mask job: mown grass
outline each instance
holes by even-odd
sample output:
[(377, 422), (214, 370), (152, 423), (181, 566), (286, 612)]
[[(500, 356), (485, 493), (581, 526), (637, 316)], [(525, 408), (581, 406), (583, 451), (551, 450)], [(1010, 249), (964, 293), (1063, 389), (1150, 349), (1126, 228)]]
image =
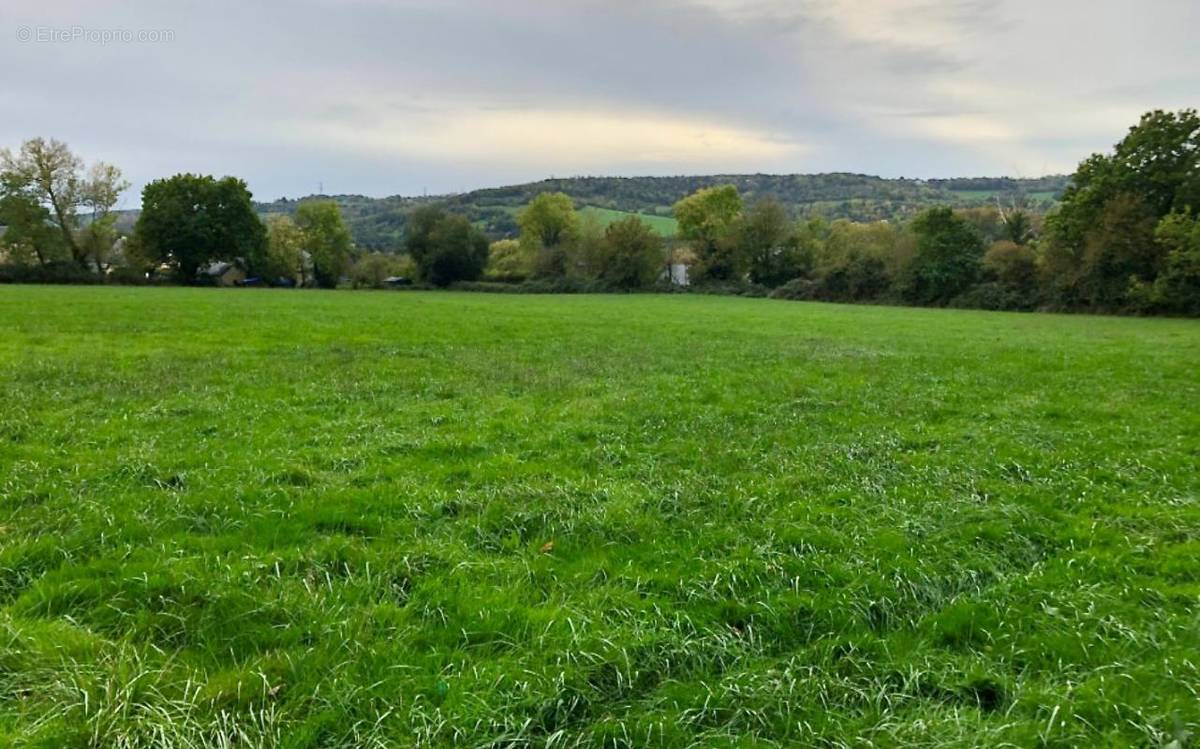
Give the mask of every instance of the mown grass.
[(19, 747), (271, 747), (1187, 746), (1198, 727), (1200, 553), (1200, 326), (1195, 322), (838, 306), (699, 296), (545, 296), (96, 288), (0, 287), (0, 745)]

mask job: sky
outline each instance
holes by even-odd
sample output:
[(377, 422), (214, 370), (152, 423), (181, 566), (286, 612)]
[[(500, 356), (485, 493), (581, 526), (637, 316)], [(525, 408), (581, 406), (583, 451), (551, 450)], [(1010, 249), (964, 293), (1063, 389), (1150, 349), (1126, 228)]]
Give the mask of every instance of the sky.
[(418, 195), (456, 192), (558, 176), (856, 172), (893, 177), (1032, 176), (1071, 172), (1083, 157), (1110, 148), (1145, 110), (1200, 106), (1200, 3), (1196, 0), (474, 0), (42, 0), (36, 3), (0, 0), (0, 145), (13, 148), (34, 135), (64, 139), (82, 158), (115, 163), (133, 184), (121, 205), (136, 208), (142, 184), (180, 172), (239, 175), (261, 201), (312, 194)]

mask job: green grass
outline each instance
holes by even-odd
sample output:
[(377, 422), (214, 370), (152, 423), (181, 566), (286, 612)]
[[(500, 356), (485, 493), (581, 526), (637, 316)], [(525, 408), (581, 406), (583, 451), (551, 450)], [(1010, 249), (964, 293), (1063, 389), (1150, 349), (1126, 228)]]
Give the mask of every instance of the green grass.
[(1200, 563), (1200, 323), (1177, 321), (837, 306), (698, 296), (551, 296), (102, 288), (0, 287), (0, 745), (16, 747), (377, 747), (1164, 746), (1200, 729)]
[[(583, 206), (577, 210), (581, 217), (588, 218), (595, 218), (601, 226), (607, 226), (612, 223), (634, 216), (643, 221), (662, 237), (669, 238), (674, 236), (678, 227), (677, 220), (670, 216), (636, 212), (630, 212), (593, 206)], [(520, 213), (524, 207), (506, 208), (514, 217)]]
[(627, 218), (631, 216), (635, 216), (647, 224), (662, 237), (673, 237), (677, 231), (678, 223), (673, 217), (662, 215), (655, 215), (644, 213), (635, 213), (592, 206), (585, 206), (579, 210), (580, 215), (584, 217), (593, 216), (604, 226)]

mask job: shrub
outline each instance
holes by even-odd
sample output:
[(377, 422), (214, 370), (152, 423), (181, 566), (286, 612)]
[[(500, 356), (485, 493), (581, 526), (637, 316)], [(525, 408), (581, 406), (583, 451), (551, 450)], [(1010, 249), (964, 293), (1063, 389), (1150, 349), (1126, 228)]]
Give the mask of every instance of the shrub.
[(103, 278), (95, 273), (80, 267), (77, 263), (66, 261), (58, 261), (44, 265), (10, 265), (0, 266), (0, 283), (78, 284), (98, 284), (103, 282)]
[(967, 308), (989, 310), (1029, 310), (1034, 308), (1035, 304), (1032, 295), (1008, 285), (997, 282), (980, 283), (949, 301), (948, 306), (958, 308)]

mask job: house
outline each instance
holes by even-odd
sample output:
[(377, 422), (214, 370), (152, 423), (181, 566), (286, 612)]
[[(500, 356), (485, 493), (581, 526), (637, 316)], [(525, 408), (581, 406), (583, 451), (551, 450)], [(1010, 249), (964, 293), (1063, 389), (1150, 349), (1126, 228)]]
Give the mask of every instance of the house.
[(673, 262), (668, 265), (661, 274), (660, 279), (667, 281), (672, 285), (685, 286), (689, 286), (689, 266), (683, 263)]
[(207, 282), (219, 286), (235, 286), (246, 280), (247, 275), (244, 269), (237, 263), (218, 261), (201, 268), (198, 272), (198, 278), (203, 282)]

